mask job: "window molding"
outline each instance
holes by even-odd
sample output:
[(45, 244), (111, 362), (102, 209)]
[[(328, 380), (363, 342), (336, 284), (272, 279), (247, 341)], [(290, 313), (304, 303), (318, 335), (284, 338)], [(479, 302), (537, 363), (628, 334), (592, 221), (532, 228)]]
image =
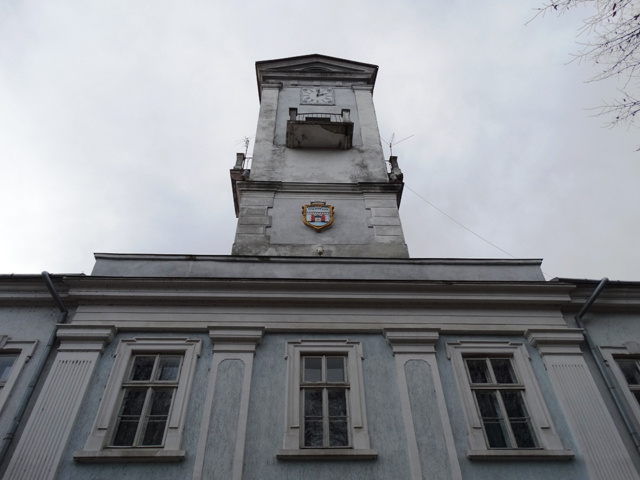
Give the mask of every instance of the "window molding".
[(32, 356), (39, 341), (27, 341), (11, 340), (7, 335), (0, 335), (0, 355), (15, 355), (16, 357), (11, 367), (10, 372), (0, 392), (0, 412), (2, 412), (7, 401), (11, 394), (11, 392), (15, 385), (24, 366)]
[[(201, 350), (201, 340), (185, 338), (145, 337), (145, 338), (122, 339), (115, 353), (116, 358), (101, 401), (92, 431), (81, 451), (75, 452), (74, 459), (79, 462), (97, 462), (130, 460), (135, 461), (181, 461), (186, 457), (182, 445), (182, 435), (184, 427), (189, 396), (195, 369), (195, 364)], [(167, 423), (164, 444), (160, 447), (114, 447), (109, 444), (116, 423), (123, 390), (122, 386), (134, 355), (147, 354), (172, 354), (183, 355), (181, 372)]]
[(599, 347), (606, 363), (609, 367), (617, 384), (618, 390), (626, 402), (628, 408), (635, 418), (636, 428), (640, 428), (640, 404), (634, 395), (618, 363), (618, 360), (633, 360), (640, 361), (640, 343), (634, 341), (627, 342), (620, 346), (603, 346)]
[[(296, 460), (323, 460), (330, 459), (361, 460), (377, 458), (377, 450), (371, 450), (367, 424), (362, 366), (362, 347), (360, 342), (344, 340), (340, 341), (324, 340), (302, 340), (287, 343), (286, 351), (287, 367), (287, 390), (285, 406), (285, 432), (283, 442), (283, 448), (278, 451), (277, 458), (283, 460), (289, 459)], [(317, 448), (304, 448), (302, 435), (304, 418), (302, 411), (301, 399), (302, 357), (313, 355), (338, 355), (346, 357), (346, 371), (349, 384), (348, 399), (348, 410), (350, 443), (348, 447)]]
[[(531, 365), (528, 352), (524, 343), (505, 341), (460, 341), (447, 343), (447, 354), (452, 363), (467, 425), (469, 442), (468, 458), (474, 460), (517, 459), (570, 460), (574, 455), (570, 450), (564, 449), (554, 427)], [(478, 411), (465, 364), (465, 358), (476, 357), (502, 357), (511, 359), (516, 374), (524, 388), (522, 392), (538, 444), (537, 448), (490, 448), (486, 441), (482, 420)]]

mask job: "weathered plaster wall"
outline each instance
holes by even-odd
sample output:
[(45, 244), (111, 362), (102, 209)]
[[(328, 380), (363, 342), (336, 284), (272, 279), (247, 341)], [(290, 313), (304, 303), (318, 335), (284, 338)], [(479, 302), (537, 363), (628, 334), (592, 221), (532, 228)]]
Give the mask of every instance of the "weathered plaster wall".
[[(600, 347), (624, 347), (627, 342), (640, 342), (640, 315), (631, 310), (614, 312), (610, 309), (603, 311), (598, 308), (598, 299), (592, 308), (587, 312), (583, 319), (583, 323), (595, 344)], [(638, 471), (640, 471), (640, 456), (621, 414), (604, 379), (586, 343), (582, 348), (584, 353), (585, 361), (602, 397), (626, 447), (630, 457)], [(626, 386), (618, 382), (613, 374), (615, 366), (608, 364), (608, 371), (612, 376), (612, 383), (618, 394), (628, 410), (634, 428), (636, 432), (640, 431), (640, 418), (626, 402), (624, 398)], [(572, 327), (577, 327), (574, 316), (576, 312), (565, 313), (566, 323)], [(604, 300), (606, 293), (600, 297), (600, 301)]]
[[(391, 350), (381, 335), (310, 335), (302, 333), (298, 335), (267, 334), (256, 352), (247, 437), (247, 455), (245, 459), (245, 478), (254, 478), (279, 480), (309, 478), (320, 480), (334, 480), (338, 478), (347, 480), (372, 479), (386, 480), (410, 478), (405, 436), (396, 381), (395, 365)], [(366, 407), (371, 445), (379, 453), (378, 460), (344, 461), (280, 461), (276, 459), (277, 450), (281, 448), (284, 431), (284, 411), (286, 388), (286, 370), (285, 347), (287, 341), (314, 339), (346, 339), (362, 342), (364, 359), (363, 363)], [(431, 414), (437, 410), (431, 405)]]
[[(269, 181), (327, 183), (389, 182), (379, 137), (378, 128), (370, 90), (360, 91), (356, 102), (356, 93), (350, 86), (334, 87), (336, 105), (324, 106), (300, 105), (300, 87), (283, 87), (279, 91), (270, 86), (263, 93), (255, 145), (253, 155), (250, 181)], [(299, 113), (331, 113), (340, 114), (342, 109), (350, 109), (350, 120), (354, 123), (353, 146), (350, 150), (301, 149), (286, 149), (286, 129), (290, 108), (297, 108)], [(368, 130), (362, 133), (363, 126)]]
[(11, 391), (10, 395), (0, 413), (0, 438), (4, 438), (24, 397), (27, 388), (32, 379), (37, 368), (43, 358), (45, 347), (55, 329), (55, 324), (61, 320), (61, 314), (57, 308), (41, 307), (0, 307), (0, 335), (7, 335), (12, 341), (37, 341), (32, 357), (24, 365)]
[[(116, 478), (120, 480), (137, 480), (142, 479), (167, 480), (190, 478), (193, 471), (204, 401), (207, 388), (208, 369), (211, 367), (212, 353), (211, 343), (207, 335), (199, 334), (169, 334), (128, 332), (117, 336), (111, 344), (107, 346), (99, 361), (90, 384), (86, 398), (78, 416), (59, 469), (57, 478), (71, 480), (112, 480)], [(82, 449), (91, 431), (114, 361), (114, 354), (119, 341), (124, 338), (145, 337), (175, 336), (194, 338), (201, 338), (203, 347), (200, 358), (196, 361), (194, 380), (188, 406), (188, 412), (183, 437), (183, 447), (187, 453), (185, 460), (177, 463), (152, 462), (140, 463), (78, 463), (73, 460), (73, 453)]]
[[(506, 478), (520, 480), (559, 479), (568, 480), (583, 480), (589, 478), (579, 451), (573, 439), (562, 409), (553, 389), (552, 385), (539, 353), (521, 337), (442, 336), (438, 341), (437, 350), (438, 364), (449, 415), (454, 436), (458, 458), (464, 479), (485, 480), (494, 480), (498, 478)], [(564, 447), (572, 450), (576, 457), (571, 461), (471, 461), (466, 457), (469, 446), (467, 435), (467, 428), (463, 406), (452, 365), (446, 354), (446, 343), (464, 340), (480, 340), (520, 341), (526, 344), (534, 373), (555, 427)]]

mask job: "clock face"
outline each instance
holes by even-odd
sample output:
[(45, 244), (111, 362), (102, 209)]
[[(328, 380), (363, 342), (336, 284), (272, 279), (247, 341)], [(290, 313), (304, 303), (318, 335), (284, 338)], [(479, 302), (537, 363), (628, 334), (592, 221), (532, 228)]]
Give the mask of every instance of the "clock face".
[(301, 89), (301, 104), (308, 105), (312, 105), (316, 104), (321, 105), (334, 105), (334, 93), (332, 88), (314, 87), (305, 87)]

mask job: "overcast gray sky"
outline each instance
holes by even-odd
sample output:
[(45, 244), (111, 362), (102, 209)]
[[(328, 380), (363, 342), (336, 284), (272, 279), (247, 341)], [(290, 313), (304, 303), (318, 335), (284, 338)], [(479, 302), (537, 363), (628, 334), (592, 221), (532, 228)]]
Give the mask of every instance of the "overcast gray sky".
[(602, 128), (605, 121), (586, 110), (615, 95), (616, 82), (584, 83), (595, 71), (591, 65), (570, 62), (585, 9), (564, 16), (539, 18), (527, 25), (539, 0), (412, 0), (237, 1), (166, 1), (4, 0), (0, 5), (0, 273), (91, 273), (94, 252), (230, 254), (236, 224), (228, 172), (243, 147), (242, 138), (254, 136), (259, 106), (254, 61), (317, 53), (380, 65), (374, 99), (383, 139), (412, 137), (393, 148), (406, 178), (401, 214), (411, 257), (511, 258), (447, 218), (413, 192), (516, 258), (544, 258), (543, 271), (549, 276), (640, 280), (640, 187), (639, 130)]

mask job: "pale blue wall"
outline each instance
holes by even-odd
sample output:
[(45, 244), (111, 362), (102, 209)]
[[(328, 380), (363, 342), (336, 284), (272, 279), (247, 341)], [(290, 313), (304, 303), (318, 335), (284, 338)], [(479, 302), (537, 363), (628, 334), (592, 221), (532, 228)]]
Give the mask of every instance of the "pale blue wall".
[[(437, 353), (438, 363), (458, 457), (464, 479), (483, 480), (507, 479), (514, 480), (538, 480), (542, 479), (565, 480), (583, 480), (589, 477), (577, 446), (573, 439), (539, 353), (523, 337), (471, 336), (443, 336), (438, 340)], [(470, 461), (466, 455), (468, 448), (466, 421), (451, 362), (446, 355), (446, 343), (464, 340), (479, 340), (491, 340), (520, 342), (526, 344), (531, 360), (531, 364), (550, 415), (564, 448), (571, 449), (576, 456), (572, 461)]]
[[(160, 480), (189, 479), (192, 475), (207, 385), (207, 381), (212, 359), (212, 351), (210, 339), (207, 334), (187, 334), (183, 332), (175, 335), (156, 333), (130, 333), (117, 335), (111, 344), (107, 346), (99, 361), (89, 386), (88, 392), (71, 435), (69, 444), (66, 449), (58, 473), (58, 479), (79, 480), (139, 480), (143, 479)], [(203, 348), (195, 367), (194, 380), (190, 397), (182, 445), (187, 452), (186, 460), (178, 463), (98, 463), (78, 464), (73, 459), (73, 452), (82, 449), (91, 431), (105, 387), (115, 359), (113, 355), (121, 339), (139, 337), (185, 337), (201, 339)]]
[[(405, 432), (398, 389), (395, 361), (391, 349), (380, 334), (345, 334), (336, 335), (300, 334), (267, 334), (256, 350), (252, 379), (244, 468), (244, 479), (279, 480), (310, 478), (315, 480), (408, 479), (410, 475)], [(361, 342), (364, 356), (363, 369), (367, 413), (371, 446), (380, 454), (376, 460), (350, 461), (283, 461), (276, 458), (277, 450), (283, 447), (287, 360), (285, 356), (287, 342), (302, 339), (352, 340)], [(129, 333), (117, 337), (106, 349), (99, 362), (59, 471), (59, 479), (125, 480), (146, 478), (155, 480), (191, 478), (212, 357), (212, 345), (207, 335), (188, 335), (203, 340), (202, 354), (197, 362), (184, 435), (185, 461), (178, 463), (76, 464), (72, 458), (73, 452), (82, 448), (91, 430), (104, 389), (114, 361), (113, 355), (120, 339), (144, 335)], [(587, 477), (580, 453), (573, 441), (543, 364), (535, 348), (528, 346), (532, 365), (555, 426), (565, 447), (573, 450), (577, 458), (567, 462), (507, 462), (503, 461), (471, 462), (465, 457), (468, 446), (464, 416), (450, 360), (446, 357), (445, 342), (477, 337), (441, 337), (437, 349), (437, 359), (459, 462), (465, 479), (484, 480), (508, 479), (525, 480), (554, 479), (581, 480)], [(447, 479), (451, 471), (443, 439), (443, 428), (439, 417), (432, 371), (427, 363), (412, 359), (405, 367), (424, 478)], [(230, 479), (238, 418), (241, 381), (245, 366), (238, 360), (227, 360), (220, 364), (204, 469), (205, 479)], [(522, 337), (481, 337), (485, 339), (510, 340), (527, 343)]]
[[(307, 334), (287, 335), (266, 335), (256, 354), (255, 358), (247, 440), (247, 453), (245, 457), (245, 479), (297, 480), (307, 478), (315, 480), (396, 479), (406, 479), (410, 476), (404, 429), (396, 380), (395, 360), (382, 335), (354, 335), (346, 333), (338, 335), (311, 335)], [(379, 455), (378, 460), (346, 461), (280, 461), (276, 459), (277, 450), (281, 448), (284, 431), (284, 411), (286, 388), (286, 342), (303, 339), (320, 339), (361, 341), (363, 348), (363, 372), (368, 423), (371, 447), (377, 450)]]

